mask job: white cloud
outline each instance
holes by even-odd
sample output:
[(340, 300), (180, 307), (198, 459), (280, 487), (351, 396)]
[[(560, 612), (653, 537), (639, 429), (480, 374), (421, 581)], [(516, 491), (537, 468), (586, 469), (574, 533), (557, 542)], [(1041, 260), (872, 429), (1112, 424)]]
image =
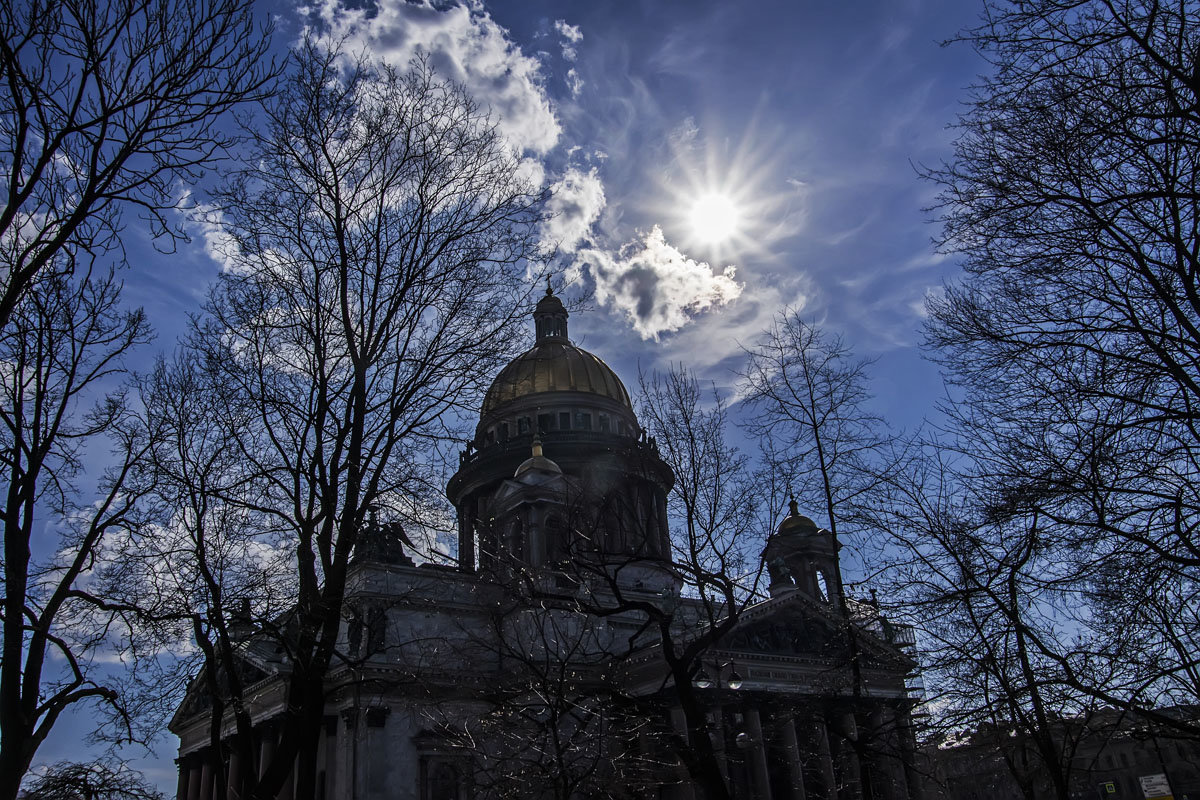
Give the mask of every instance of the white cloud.
[(728, 359), (739, 358), (744, 345), (750, 345), (768, 327), (779, 310), (787, 305), (804, 311), (807, 316), (813, 316), (814, 297), (819, 292), (805, 273), (784, 277), (779, 275), (750, 277), (736, 306), (720, 314), (713, 314), (682, 330), (654, 352), (655, 364), (664, 366), (674, 363), (685, 363), (699, 370), (702, 375), (722, 383), (729, 380)]
[(578, 97), (585, 83), (580, 76), (576, 69), (572, 68), (567, 71), (566, 78), (567, 86), (573, 97)]
[(234, 239), (225, 231), (223, 214), (218, 208), (212, 205), (194, 201), (189, 190), (184, 190), (180, 200), (180, 206), (189, 209), (186, 218), (189, 231), (202, 241), (205, 254), (224, 271), (231, 272), (237, 269), (236, 259), (237, 245)]
[(721, 273), (715, 273), (709, 264), (690, 259), (666, 241), (661, 229), (656, 225), (649, 232), (623, 246), (617, 254), (594, 249), (580, 250), (576, 265), (588, 268), (594, 282), (597, 302), (625, 312), (637, 334), (646, 339), (657, 339), (660, 334), (680, 329), (695, 315), (715, 306), (725, 305), (741, 295), (742, 286), (734, 280), (735, 268), (727, 265)]
[(545, 246), (556, 247), (563, 253), (573, 253), (585, 242), (590, 242), (592, 227), (599, 218), (606, 204), (604, 188), (595, 168), (585, 172), (575, 168), (569, 168), (561, 179), (551, 187), (551, 194), (546, 206), (547, 216), (542, 225), (542, 241)]
[(581, 41), (583, 37), (581, 29), (577, 26), (571, 25), (564, 20), (559, 19), (554, 22), (555, 31), (561, 35), (563, 39), (561, 46), (564, 60), (569, 61), (575, 61), (577, 57), (576, 45)]
[(556, 147), (561, 131), (552, 103), (544, 91), (540, 61), (523, 53), (508, 37), (508, 33), (477, 3), (439, 8), (426, 1), (382, 0), (370, 9), (352, 6), (343, 0), (326, 0), (316, 9), (326, 28), (324, 35), (326, 42), (341, 42), (348, 52), (364, 51), (396, 67), (405, 68), (414, 56), (424, 52), (441, 75), (463, 84), (482, 107), (492, 109), (501, 132), (515, 149), (541, 155)]

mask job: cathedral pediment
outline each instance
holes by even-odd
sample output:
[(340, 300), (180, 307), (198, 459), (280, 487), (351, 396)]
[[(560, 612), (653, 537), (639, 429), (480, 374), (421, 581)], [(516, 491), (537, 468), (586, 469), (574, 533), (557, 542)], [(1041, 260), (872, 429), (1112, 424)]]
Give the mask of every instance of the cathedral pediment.
[[(764, 655), (832, 659), (847, 659), (850, 651), (846, 617), (831, 604), (811, 598), (799, 590), (768, 600), (746, 610), (740, 622), (719, 645), (721, 650), (742, 652), (748, 656)], [(873, 628), (862, 612), (869, 607), (859, 603), (852, 615), (855, 648), (866, 666), (894, 666), (908, 662), (910, 658), (894, 643)]]
[(820, 621), (792, 614), (786, 618), (765, 620), (736, 630), (722, 644), (722, 648), (756, 654), (796, 656), (830, 656), (844, 648), (844, 635)]
[[(208, 713), (212, 709), (213, 701), (209, 683), (209, 667), (201, 669), (189, 683), (183, 701), (176, 710), (168, 726), (170, 730), (175, 730), (192, 718)], [(242, 652), (235, 654), (235, 668), (240, 684), (245, 687), (265, 680), (278, 672), (256, 658), (251, 657), (243, 643)], [(226, 685), (225, 675), (217, 675), (217, 685)]]

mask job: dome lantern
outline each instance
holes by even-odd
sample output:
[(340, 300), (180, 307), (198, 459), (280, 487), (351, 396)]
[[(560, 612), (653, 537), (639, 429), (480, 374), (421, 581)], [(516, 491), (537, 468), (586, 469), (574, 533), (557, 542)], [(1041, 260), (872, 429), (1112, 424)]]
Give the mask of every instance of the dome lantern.
[(540, 342), (546, 340), (568, 340), (568, 331), (567, 326), (568, 314), (560, 299), (554, 295), (547, 277), (546, 295), (536, 304), (534, 313), (536, 341)]

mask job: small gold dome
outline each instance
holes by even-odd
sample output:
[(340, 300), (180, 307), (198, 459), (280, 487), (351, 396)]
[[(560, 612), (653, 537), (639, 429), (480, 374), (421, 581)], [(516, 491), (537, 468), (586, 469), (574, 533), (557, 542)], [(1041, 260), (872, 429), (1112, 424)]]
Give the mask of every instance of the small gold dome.
[(789, 514), (782, 520), (777, 529), (777, 535), (810, 535), (818, 532), (819, 528), (815, 521), (808, 517), (799, 513), (797, 501), (792, 497), (789, 501)]

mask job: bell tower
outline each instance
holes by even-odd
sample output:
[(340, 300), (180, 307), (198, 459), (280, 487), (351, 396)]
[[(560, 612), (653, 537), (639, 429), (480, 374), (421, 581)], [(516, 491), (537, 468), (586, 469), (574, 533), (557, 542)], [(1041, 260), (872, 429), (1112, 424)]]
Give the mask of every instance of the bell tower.
[(827, 530), (819, 528), (811, 518), (800, 514), (796, 502), (793, 497), (789, 502), (789, 514), (783, 519), (778, 528), (768, 539), (763, 555), (771, 581), (769, 591), (773, 597), (796, 588), (815, 599), (836, 606), (839, 600), (835, 589), (837, 583), (837, 556), (833, 535)]

